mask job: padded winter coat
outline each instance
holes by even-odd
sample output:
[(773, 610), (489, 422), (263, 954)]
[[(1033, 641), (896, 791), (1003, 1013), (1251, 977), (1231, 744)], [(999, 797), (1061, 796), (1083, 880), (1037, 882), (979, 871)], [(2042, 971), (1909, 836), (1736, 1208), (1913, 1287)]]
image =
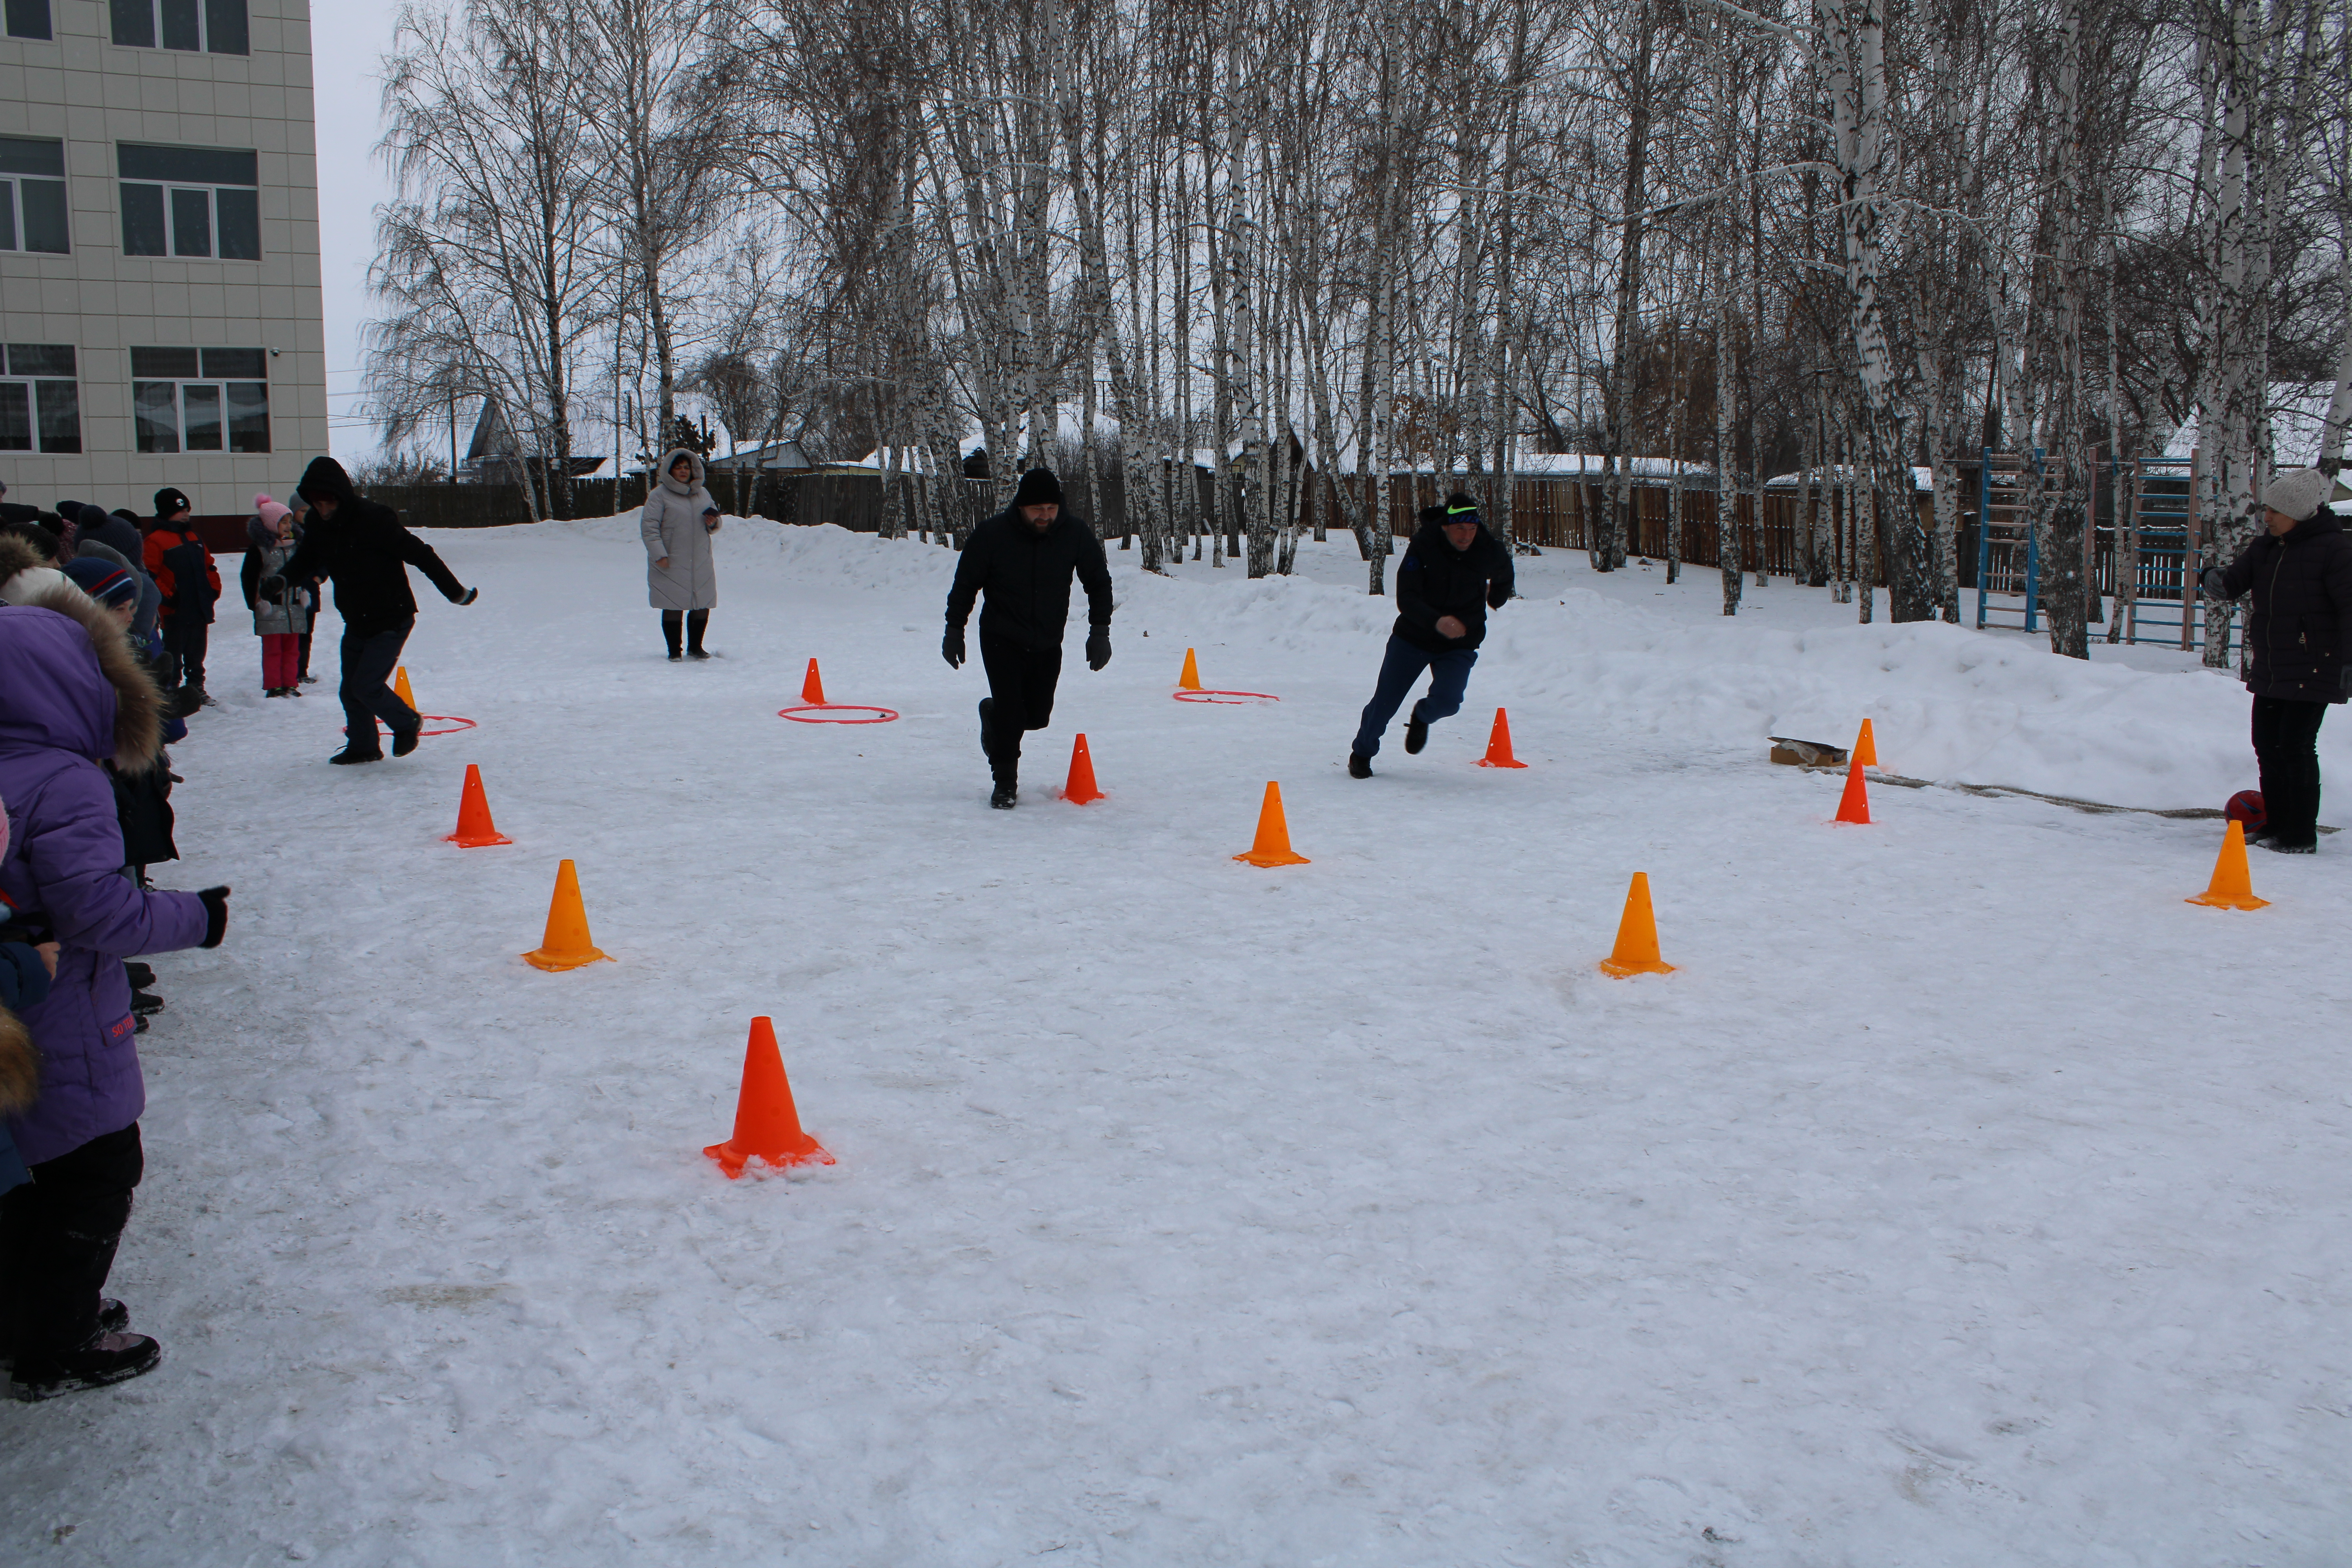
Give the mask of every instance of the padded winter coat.
[[(349, 630), (364, 637), (413, 623), (418, 608), (408, 581), (407, 567), (415, 566), (453, 603), (463, 600), (467, 591), (433, 549), (403, 526), (393, 510), (359, 498), (344, 470), (332, 458), (321, 457), (311, 461), (296, 489), (313, 507), (299, 544), (282, 573), (290, 583), (308, 584), (330, 578), (334, 585), (335, 604)], [(331, 498), (337, 509), (331, 519), (315, 510), (321, 495)]]
[(298, 523), (291, 543), (284, 542), (257, 516), (247, 520), (248, 548), (241, 566), (240, 580), (245, 603), (252, 613), (256, 636), (299, 634), (310, 631), (315, 605), (315, 590), (289, 584), (283, 574), (296, 553), (305, 531)]
[[(1399, 611), (1393, 634), (1425, 652), (1439, 653), (1477, 648), (1484, 639), (1486, 609), (1498, 608), (1515, 594), (1515, 569), (1510, 552), (1482, 526), (1468, 551), (1455, 552), (1440, 523), (1423, 523), (1409, 546), (1395, 575), (1395, 597)], [(1465, 635), (1458, 640), (1444, 637), (1434, 626), (1439, 618), (1451, 615), (1465, 624)]]
[(1087, 595), (1089, 626), (1108, 628), (1114, 612), (1114, 595), (1104, 550), (1090, 523), (1064, 510), (1042, 536), (1017, 511), (1009, 508), (974, 528), (959, 559), (947, 605), (947, 626), (961, 632), (979, 595), (985, 590), (978, 627), (982, 637), (1004, 638), (1034, 651), (1060, 647), (1064, 638), (1074, 574)]
[[(665, 456), (656, 483), (648, 495), (641, 513), (641, 536), (647, 552), (647, 582), (651, 606), (667, 613), (714, 608), (716, 602), (715, 567), (709, 526), (702, 512), (714, 503), (705, 483), (705, 467), (700, 457), (682, 447)], [(692, 462), (692, 480), (682, 484), (671, 476), (670, 468), (681, 456)], [(666, 570), (655, 563), (666, 557), (669, 563)]]
[(21, 1015), (41, 1059), (38, 1098), (9, 1120), (9, 1131), (25, 1163), (37, 1165), (135, 1122), (145, 1107), (124, 958), (200, 946), (206, 933), (207, 911), (195, 893), (142, 889), (121, 873), (125, 856), (105, 758), (134, 771), (149, 765), (160, 747), (161, 695), (109, 614), (78, 591), (54, 589), (26, 605), (0, 607), (0, 794), (9, 819), (9, 844), (0, 862), (0, 896), (17, 910), (44, 916), (62, 947), (50, 994)]
[(192, 525), (160, 522), (147, 535), (143, 548), (143, 564), (155, 581), (162, 595), (161, 615), (163, 624), (182, 626), (208, 625), (214, 621), (214, 606), (221, 594), (221, 580), (209, 551)]
[(2226, 594), (2232, 597), (2251, 592), (2253, 605), (2245, 637), (2252, 658), (2245, 687), (2257, 696), (2307, 701), (2345, 702), (2346, 630), (2352, 626), (2352, 539), (2332, 513), (2325, 509), (2279, 537), (2264, 532), (2252, 541), (2223, 574)]

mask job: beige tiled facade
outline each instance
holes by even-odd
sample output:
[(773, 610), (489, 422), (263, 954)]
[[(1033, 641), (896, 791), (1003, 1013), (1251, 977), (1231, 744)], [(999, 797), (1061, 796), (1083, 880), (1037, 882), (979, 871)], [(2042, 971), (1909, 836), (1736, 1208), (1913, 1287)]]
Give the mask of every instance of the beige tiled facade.
[[(51, 41), (0, 37), (0, 136), (63, 139), (72, 251), (66, 256), (0, 249), (0, 343), (69, 344), (77, 351), (82, 453), (0, 452), (8, 500), (47, 508), (67, 498), (148, 513), (153, 490), (169, 483), (187, 491), (198, 514), (248, 512), (257, 489), (284, 497), (310, 457), (329, 451), (309, 6), (304, 0), (247, 0), (250, 53), (239, 55), (114, 44), (109, 0), (49, 0)], [(126, 256), (116, 147), (122, 142), (254, 151), (257, 166), (260, 260)], [(139, 451), (132, 416), (131, 347), (266, 349), (270, 451), (266, 455), (214, 450), (162, 455)]]

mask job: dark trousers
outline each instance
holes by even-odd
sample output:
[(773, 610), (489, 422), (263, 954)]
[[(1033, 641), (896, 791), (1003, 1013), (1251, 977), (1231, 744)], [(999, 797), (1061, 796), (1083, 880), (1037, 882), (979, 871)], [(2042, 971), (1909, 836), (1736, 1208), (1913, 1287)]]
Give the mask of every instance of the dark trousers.
[(2315, 845), (2321, 780), (2315, 742), (2328, 706), (2326, 702), (2257, 697), (2252, 701), (2252, 737), (2258, 762), (2267, 832), (2284, 846), (2303, 847)]
[(310, 675), (313, 634), (308, 630), (299, 634), (299, 674), (301, 679), (307, 679)]
[(667, 650), (674, 657), (681, 652), (680, 643), (681, 623), (684, 630), (686, 649), (701, 652), (709, 611), (706, 608), (684, 612), (667, 610), (661, 612), (661, 624)]
[(0, 1337), (21, 1358), (77, 1350), (94, 1334), (100, 1300), (143, 1170), (143, 1152), (136, 1123), (121, 1131), (103, 1134), (63, 1155), (31, 1166), (32, 1181), (0, 1196)]
[(349, 746), (364, 754), (382, 751), (374, 721), (379, 716), (397, 733), (421, 726), (421, 717), (390, 689), (388, 683), (414, 623), (410, 618), (386, 629), (366, 632), (347, 626), (341, 643), (341, 676), (339, 695), (345, 713)]
[(1425, 668), (1433, 674), (1430, 690), (1415, 706), (1412, 716), (1426, 723), (1454, 715), (1462, 706), (1469, 675), (1478, 655), (1474, 648), (1431, 654), (1392, 633), (1387, 644), (1374, 695), (1362, 712), (1360, 729), (1351, 746), (1352, 752), (1368, 758), (1377, 753), (1384, 731), (1411, 689)]
[(166, 622), (162, 628), (166, 655), (167, 685), (205, 690), (205, 661), (207, 649), (209, 626), (205, 623), (176, 619)]
[(996, 777), (1009, 782), (1016, 779), (1024, 731), (1046, 728), (1050, 721), (1062, 662), (1062, 647), (1030, 648), (1014, 640), (982, 634), (979, 640), (982, 661), (991, 687), (992, 707), (990, 760)]

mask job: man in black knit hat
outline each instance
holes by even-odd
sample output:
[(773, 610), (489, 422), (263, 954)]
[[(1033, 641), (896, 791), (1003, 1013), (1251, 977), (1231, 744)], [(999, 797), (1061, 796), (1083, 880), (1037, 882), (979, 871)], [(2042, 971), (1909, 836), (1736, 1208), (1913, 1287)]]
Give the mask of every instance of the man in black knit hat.
[(1063, 491), (1052, 472), (1038, 467), (1024, 473), (1011, 507), (975, 527), (963, 550), (947, 603), (943, 656), (951, 668), (960, 668), (966, 658), (965, 623), (981, 596), (980, 651), (992, 695), (981, 701), (982, 743), (994, 779), (991, 806), (1010, 810), (1016, 803), (1022, 734), (1048, 725), (1058, 679), (1073, 575), (1086, 588), (1090, 628), (1085, 649), (1090, 668), (1098, 671), (1109, 662), (1113, 595), (1104, 551), (1090, 524), (1062, 510)]

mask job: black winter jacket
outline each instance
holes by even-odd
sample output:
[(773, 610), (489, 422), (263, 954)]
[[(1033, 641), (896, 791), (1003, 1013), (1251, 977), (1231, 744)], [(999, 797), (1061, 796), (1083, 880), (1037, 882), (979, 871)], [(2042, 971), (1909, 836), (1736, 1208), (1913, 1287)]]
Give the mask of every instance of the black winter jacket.
[(947, 604), (947, 626), (960, 632), (970, 615), (976, 596), (985, 591), (979, 627), (982, 636), (1006, 638), (1034, 650), (1060, 647), (1069, 610), (1071, 581), (1074, 574), (1087, 592), (1090, 626), (1108, 628), (1113, 615), (1113, 592), (1103, 547), (1088, 523), (1065, 511), (1041, 536), (1015, 510), (1006, 510), (975, 527), (960, 558)]
[(2279, 537), (2265, 532), (2252, 542), (2224, 574), (2225, 593), (2232, 597), (2251, 592), (2253, 603), (2246, 634), (2252, 662), (2244, 684), (2254, 695), (2305, 701), (2345, 702), (2346, 630), (2352, 623), (2352, 541), (2335, 516), (2325, 510)]
[[(1498, 608), (1515, 595), (1515, 569), (1510, 552), (1483, 525), (1468, 551), (1455, 551), (1438, 523), (1422, 525), (1396, 572), (1395, 595), (1399, 612), (1393, 635), (1432, 654), (1477, 648), (1485, 637), (1486, 608)], [(1449, 640), (1436, 630), (1435, 621), (1449, 614), (1464, 623), (1465, 637)]]
[[(336, 606), (350, 629), (365, 636), (390, 629), (415, 619), (417, 608), (405, 569), (415, 565), (452, 603), (463, 599), (467, 590), (433, 549), (406, 531), (392, 510), (359, 498), (345, 472), (332, 458), (321, 457), (310, 463), (297, 489), (314, 506), (299, 547), (282, 573), (289, 584), (310, 584), (326, 577), (334, 584)], [(331, 520), (314, 509), (320, 495), (332, 498), (337, 510)]]

